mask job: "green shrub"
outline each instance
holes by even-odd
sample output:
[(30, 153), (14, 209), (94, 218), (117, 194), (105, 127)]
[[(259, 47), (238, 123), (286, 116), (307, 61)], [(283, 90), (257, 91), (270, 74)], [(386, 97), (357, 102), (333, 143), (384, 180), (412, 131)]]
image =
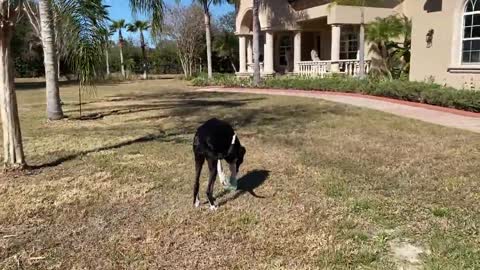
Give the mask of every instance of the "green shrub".
[[(292, 89), (318, 91), (327, 91), (365, 94), (427, 104), (459, 109), (474, 112), (480, 112), (480, 91), (464, 90), (459, 90), (448, 87), (444, 87), (434, 83), (412, 82), (404, 80), (382, 81), (378, 81), (371, 79), (360, 79), (348, 77), (341, 77), (335, 76), (324, 78), (306, 78), (291, 76), (278, 77), (265, 79), (260, 87), (264, 88), (281, 89)], [(192, 80), (193, 85), (198, 86), (251, 87), (252, 83), (250, 78), (241, 79), (231, 74), (215, 74), (214, 79), (208, 80), (206, 76), (200, 76)]]
[(211, 86), (234, 87), (251, 87), (251, 79), (247, 78), (239, 78), (234, 75), (230, 74), (214, 74), (213, 79), (208, 79), (207, 74), (203, 74), (191, 80), (191, 83), (195, 86)]

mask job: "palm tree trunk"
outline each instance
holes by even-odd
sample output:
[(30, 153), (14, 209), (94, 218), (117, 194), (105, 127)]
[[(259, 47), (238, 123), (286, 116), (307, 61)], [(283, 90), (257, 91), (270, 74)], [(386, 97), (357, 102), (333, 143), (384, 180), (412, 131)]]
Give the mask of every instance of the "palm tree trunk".
[(207, 57), (207, 61), (208, 77), (209, 79), (213, 78), (212, 61), (212, 55), (211, 34), (211, 19), (208, 7), (208, 3), (205, 3), (204, 8), (204, 19), (205, 23), (206, 41)]
[(145, 38), (144, 40), (143, 30), (140, 30), (140, 37), (142, 53), (143, 61), (143, 79), (146, 80), (147, 80), (148, 77), (147, 72), (147, 64), (146, 49)]
[(126, 78), (126, 75), (124, 61), (123, 53), (123, 49), (122, 47), (124, 46), (120, 46), (120, 54), (121, 68), (121, 72), (123, 77)]
[(57, 73), (58, 81), (60, 81), (61, 77), (61, 67), (60, 58), (61, 57), (57, 56), (57, 68), (58, 72)]
[(109, 52), (108, 48), (106, 48), (105, 52), (106, 60), (105, 58), (106, 62), (106, 72), (107, 76), (110, 76), (110, 72), (109, 57)]
[(237, 70), (235, 65), (233, 61), (230, 59), (230, 62), (232, 67), (234, 71), (234, 73), (237, 73)]
[(260, 71), (260, 61), (259, 63), (260, 46), (259, 41), (260, 33), (259, 10), (260, 0), (254, 0), (253, 5), (253, 55), (254, 67), (253, 82), (254, 86), (258, 86), (260, 83), (261, 78)]
[(25, 166), (25, 162), (20, 124), (14, 83), (14, 76), (15, 70), (13, 65), (11, 48), (10, 45), (13, 34), (14, 28), (8, 24), (0, 29), (0, 110), (3, 133), (4, 165), (8, 168), (21, 168)]
[(364, 8), (365, 4), (365, 1), (362, 2), (361, 15), (360, 31), (359, 36), (359, 76), (362, 80), (365, 76), (365, 17), (365, 12)]
[(47, 93), (46, 92), (47, 100), (47, 116), (49, 120), (58, 120), (64, 117), (61, 105), (58, 80), (58, 70), (57, 61), (56, 46), (54, 38), (53, 17), (52, 11), (50, 7), (50, 0), (39, 0), (39, 10), (41, 23), (42, 41), (44, 53), (44, 59), (46, 83)]

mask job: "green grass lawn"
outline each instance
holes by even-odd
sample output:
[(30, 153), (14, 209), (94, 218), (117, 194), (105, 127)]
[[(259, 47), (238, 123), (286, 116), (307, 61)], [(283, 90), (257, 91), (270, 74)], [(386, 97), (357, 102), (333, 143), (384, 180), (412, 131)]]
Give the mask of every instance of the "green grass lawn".
[[(480, 269), (480, 135), (339, 104), (301, 98), (194, 92), (183, 82), (171, 80), (97, 86), (97, 96), (87, 99), (83, 112), (95, 120), (74, 120), (78, 116), (77, 87), (71, 86), (62, 87), (63, 108), (71, 120), (49, 123), (45, 121), (45, 92), (36, 84), (20, 84), (18, 94), (27, 161), (35, 169), (21, 174), (0, 175), (0, 269), (400, 269)], [(191, 143), (196, 126), (212, 117), (224, 118), (236, 126), (240, 140), (247, 148), (246, 161), (242, 169), (241, 185), (252, 188), (258, 198), (246, 191), (224, 193), (218, 180), (216, 189), (217, 201), (221, 206), (217, 212), (209, 211), (207, 204), (196, 210), (193, 206), (192, 192), (194, 169)], [(204, 169), (200, 198), (205, 202), (206, 174)], [(417, 258), (401, 256), (413, 250), (424, 251)]]

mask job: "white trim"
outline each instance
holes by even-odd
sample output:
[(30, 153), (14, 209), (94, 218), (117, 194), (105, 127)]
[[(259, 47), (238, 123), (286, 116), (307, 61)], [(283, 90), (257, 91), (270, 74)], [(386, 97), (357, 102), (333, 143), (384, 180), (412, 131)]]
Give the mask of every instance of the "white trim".
[(458, 66), (454, 66), (448, 67), (447, 71), (450, 73), (463, 74), (480, 74), (480, 65), (476, 64), (478, 65), (473, 65), (467, 66), (469, 65)]

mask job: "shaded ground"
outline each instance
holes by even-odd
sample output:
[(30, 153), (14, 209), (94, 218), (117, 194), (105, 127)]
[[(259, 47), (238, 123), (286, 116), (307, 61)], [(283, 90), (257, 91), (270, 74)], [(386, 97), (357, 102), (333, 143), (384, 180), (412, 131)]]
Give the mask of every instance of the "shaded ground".
[(352, 93), (340, 93), (320, 91), (295, 90), (291, 89), (286, 90), (264, 89), (230, 88), (217, 88), (211, 87), (209, 88), (199, 89), (199, 91), (211, 92), (263, 94), (302, 97), (307, 97), (326, 100), (349, 105), (381, 111), (400, 116), (423, 121), (429, 123), (471, 131), (480, 133), (480, 113), (470, 112), (449, 108), (399, 100), (388, 98), (371, 96)]
[[(401, 267), (436, 269), (480, 269), (480, 211), (478, 205), (480, 198), (480, 135), (436, 126), (364, 109), (310, 99), (233, 94), (188, 92), (183, 82), (164, 80), (97, 87), (97, 97), (86, 101), (83, 110), (95, 120), (79, 121), (76, 87), (62, 88), (62, 100), (66, 103), (65, 110), (72, 119), (48, 124), (44, 119), (44, 91), (18, 91), (27, 159), (36, 168), (27, 175), (0, 176), (0, 269), (381, 269), (395, 269)], [(195, 128), (202, 122), (213, 116), (230, 120), (237, 127), (241, 142), (247, 146), (246, 163), (242, 170), (243, 178), (239, 180), (240, 191), (233, 193), (224, 192), (218, 182), (216, 193), (220, 207), (217, 212), (210, 212), (205, 204), (200, 210), (192, 207), (193, 164), (191, 142)], [(203, 176), (201, 191), (205, 201), (206, 175)]]

